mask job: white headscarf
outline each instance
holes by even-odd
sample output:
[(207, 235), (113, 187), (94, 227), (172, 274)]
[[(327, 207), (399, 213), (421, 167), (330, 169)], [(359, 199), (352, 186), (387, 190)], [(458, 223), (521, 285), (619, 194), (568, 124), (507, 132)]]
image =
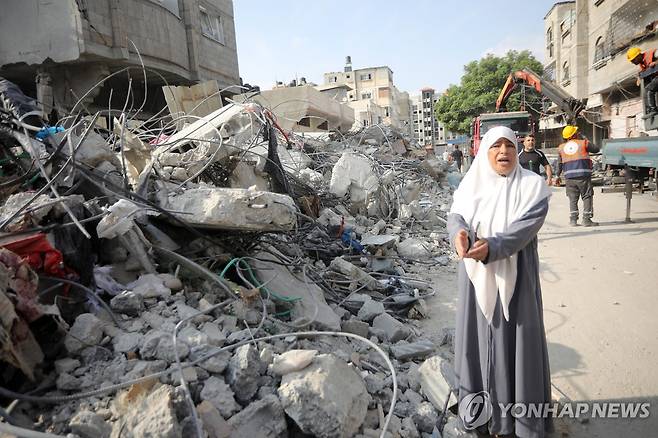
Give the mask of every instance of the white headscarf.
[[(510, 224), (519, 219), (541, 201), (550, 196), (550, 192), (543, 178), (531, 171), (524, 169), (517, 163), (516, 168), (506, 177), (497, 174), (491, 166), (488, 157), (488, 150), (498, 139), (505, 138), (512, 142), (516, 149), (517, 142), (515, 134), (510, 128), (499, 126), (491, 129), (484, 135), (473, 163), (454, 194), (454, 199), (450, 212), (461, 215), (473, 232), (477, 232), (477, 237), (485, 238), (506, 232)], [(474, 286), (478, 305), (490, 324), (493, 317), (497, 296), (499, 292), (505, 319), (509, 322), (509, 304), (513, 296), (517, 275), (517, 253), (506, 258), (485, 264), (473, 259), (465, 258), (464, 263), (467, 274)]]

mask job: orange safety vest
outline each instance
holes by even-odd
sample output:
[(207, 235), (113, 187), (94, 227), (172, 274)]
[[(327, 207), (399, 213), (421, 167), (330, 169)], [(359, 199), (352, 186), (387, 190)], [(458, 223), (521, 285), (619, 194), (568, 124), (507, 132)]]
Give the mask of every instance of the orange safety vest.
[(588, 141), (583, 139), (573, 139), (559, 145), (558, 151), (561, 159), (564, 174), (566, 179), (591, 176), (592, 170), (592, 163), (587, 150)]
[(654, 64), (655, 66), (654, 61), (655, 49), (644, 51), (642, 61), (639, 65), (640, 69), (640, 71), (644, 71), (653, 66)]

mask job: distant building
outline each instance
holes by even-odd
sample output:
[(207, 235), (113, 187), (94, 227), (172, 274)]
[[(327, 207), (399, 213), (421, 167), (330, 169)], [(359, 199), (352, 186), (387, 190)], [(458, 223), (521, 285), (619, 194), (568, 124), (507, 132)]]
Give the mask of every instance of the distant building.
[[(0, 75), (18, 84), (29, 94), (38, 98), (47, 114), (53, 107), (68, 110), (94, 85), (111, 74), (131, 66), (133, 108), (138, 108), (146, 97), (143, 114), (158, 111), (164, 104), (161, 85), (190, 85), (201, 81), (216, 80), (220, 89), (240, 83), (234, 24), (232, 0), (90, 0), (78, 1), (4, 0), (0, 17)], [(128, 72), (123, 72), (103, 82), (82, 100), (89, 111), (123, 107), (127, 97)], [(147, 70), (147, 84), (144, 83), (138, 50)], [(232, 88), (228, 93), (239, 93), (240, 89)]]
[(455, 134), (446, 130), (442, 124), (435, 118), (434, 107), (439, 97), (432, 88), (423, 88), (420, 94), (411, 97), (411, 107), (412, 133), (415, 139), (422, 145), (426, 146), (431, 145), (436, 148), (438, 146), (445, 146), (449, 141), (457, 138)]
[[(626, 50), (634, 45), (643, 49), (658, 48), (658, 2), (642, 0), (575, 0), (555, 3), (544, 18), (545, 50), (545, 75), (576, 98), (587, 100), (587, 111), (584, 115), (594, 124), (584, 123), (583, 128), (593, 141), (599, 143), (606, 138), (635, 137), (644, 132), (643, 109), (639, 88), (636, 84), (638, 68), (626, 60)], [(546, 146), (553, 146), (561, 142), (560, 131), (563, 125), (558, 118), (549, 116), (542, 120), (540, 126), (546, 134)]]
[(321, 91), (345, 89), (345, 95), (342, 90), (336, 95), (354, 109), (356, 122), (363, 126), (368, 126), (383, 123), (409, 132), (410, 121), (407, 117), (409, 110), (409, 99), (408, 94), (400, 92), (394, 84), (393, 79), (393, 71), (387, 66), (364, 68), (353, 70), (350, 56), (346, 60), (346, 64), (343, 72), (333, 72), (325, 73), (323, 85), (316, 87)]

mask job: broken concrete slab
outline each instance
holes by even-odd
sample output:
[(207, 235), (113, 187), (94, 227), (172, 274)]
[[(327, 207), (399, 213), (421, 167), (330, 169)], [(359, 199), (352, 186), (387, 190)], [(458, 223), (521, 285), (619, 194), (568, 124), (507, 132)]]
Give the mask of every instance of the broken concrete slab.
[(261, 284), (266, 284), (269, 290), (287, 298), (302, 297), (293, 303), (292, 318), (309, 320), (321, 328), (336, 331), (340, 331), (340, 319), (327, 303), (322, 290), (308, 278), (304, 279), (303, 274), (295, 275), (285, 266), (278, 263), (278, 259), (272, 254), (268, 252), (259, 252), (255, 257), (259, 260), (254, 260), (252, 266), (256, 271)]
[(365, 418), (370, 398), (366, 390), (363, 380), (355, 370), (342, 360), (331, 354), (317, 355), (314, 362), (303, 370), (285, 375), (278, 390), (278, 394), (286, 414), (293, 419), (303, 432), (321, 438), (332, 438), (352, 436), (358, 431)]
[(424, 260), (430, 258), (432, 254), (427, 243), (418, 239), (410, 238), (404, 240), (397, 245), (397, 250), (399, 254), (403, 257), (415, 260)]
[(69, 426), (72, 432), (83, 438), (108, 438), (113, 428), (99, 415), (90, 411), (80, 411), (70, 421)]
[(196, 407), (197, 413), (203, 425), (203, 429), (208, 433), (208, 438), (230, 438), (233, 432), (232, 428), (230, 426), (213, 404), (206, 400), (204, 400)]
[(172, 386), (164, 385), (156, 389), (143, 399), (138, 405), (132, 406), (127, 408), (121, 417), (122, 421), (115, 422), (112, 432), (111, 438), (120, 438), (158, 437), (165, 438), (180, 438), (181, 434), (181, 429), (177, 419), (174, 407), (174, 390)]
[(117, 312), (132, 316), (136, 316), (143, 310), (144, 306), (143, 302), (144, 296), (141, 294), (130, 291), (125, 291), (113, 297), (110, 301), (111, 309)]
[(402, 341), (392, 346), (391, 347), (391, 352), (394, 357), (399, 360), (407, 360), (420, 358), (424, 358), (431, 355), (435, 350), (435, 346), (433, 342), (426, 340), (420, 340), (412, 343), (402, 342)]
[(151, 274), (141, 274), (137, 280), (127, 285), (126, 287), (132, 290), (133, 293), (140, 295), (144, 298), (165, 298), (171, 296), (171, 290), (164, 285), (164, 280), (156, 274), (149, 273)]
[(373, 291), (379, 291), (384, 290), (386, 286), (360, 268), (356, 266), (348, 261), (338, 257), (331, 261), (330, 265), (330, 269), (345, 275), (349, 278), (354, 280), (357, 284), (362, 285), (367, 289)]
[(104, 323), (91, 313), (85, 313), (78, 316), (65, 337), (64, 344), (69, 353), (76, 353), (88, 346), (92, 346), (98, 344), (102, 338), (103, 334), (103, 327)]
[(113, 338), (113, 347), (115, 352), (120, 353), (127, 353), (133, 351), (137, 351), (144, 336), (140, 333), (121, 333)]
[(437, 412), (430, 402), (423, 402), (416, 407), (412, 414), (412, 418), (419, 431), (428, 433), (432, 433), (433, 430), (438, 423), (439, 417)]
[(408, 327), (387, 313), (384, 313), (374, 318), (372, 326), (376, 331), (381, 332), (385, 339), (389, 342), (396, 342), (406, 338), (410, 335), (410, 331)]
[(271, 368), (272, 373), (276, 375), (282, 376), (292, 372), (299, 371), (305, 368), (311, 363), (318, 352), (317, 350), (290, 350), (282, 354), (275, 356)]
[(202, 185), (196, 188), (188, 189), (182, 192), (170, 191), (163, 187), (158, 192), (157, 196), (160, 207), (169, 210), (176, 217), (187, 222), (195, 227), (204, 228), (249, 231), (291, 231), (297, 222), (296, 207), (291, 197), (287, 195), (250, 189), (225, 188)]
[(420, 383), (422, 391), (428, 399), (437, 410), (442, 410), (446, 401), (450, 396), (449, 407), (457, 403), (457, 399), (451, 391), (451, 387), (444, 374), (452, 366), (449, 361), (436, 354), (435, 356), (425, 360), (418, 370)]
[(267, 395), (261, 399), (250, 404), (243, 410), (229, 419), (228, 422), (232, 429), (235, 437), (264, 438), (282, 438), (287, 437), (287, 427), (286, 420), (283, 409), (279, 400), (275, 395)]
[(350, 152), (344, 152), (333, 168), (330, 184), (330, 192), (337, 196), (342, 197), (349, 193), (350, 199), (353, 203), (365, 203), (370, 195), (379, 189), (379, 182), (372, 168), (372, 164), (369, 159), (364, 156)]
[(366, 235), (360, 239), (360, 243), (364, 246), (370, 249), (375, 251), (379, 249), (386, 248), (390, 248), (394, 247), (399, 240), (399, 236), (391, 235)]
[(344, 321), (341, 326), (341, 330), (344, 332), (355, 334), (364, 338), (368, 338), (369, 328), (369, 324), (365, 322), (354, 319), (349, 319), (351, 320)]
[(376, 317), (386, 312), (383, 304), (381, 302), (373, 300), (369, 300), (364, 302), (358, 312), (357, 317), (360, 321), (370, 322)]
[(200, 398), (211, 403), (213, 407), (217, 409), (224, 419), (228, 419), (237, 412), (239, 412), (241, 408), (234, 398), (234, 393), (221, 377), (212, 376), (206, 380), (200, 394)]
[(236, 349), (235, 353), (229, 361), (226, 377), (227, 382), (235, 393), (237, 400), (244, 404), (248, 403), (251, 400), (258, 390), (261, 365), (259, 354), (256, 348), (251, 344), (246, 344)]

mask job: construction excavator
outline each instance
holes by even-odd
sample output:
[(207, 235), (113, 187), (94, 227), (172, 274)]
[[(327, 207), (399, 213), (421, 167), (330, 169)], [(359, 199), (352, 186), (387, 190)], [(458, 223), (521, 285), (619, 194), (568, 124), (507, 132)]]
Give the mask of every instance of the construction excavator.
[[(514, 130), (519, 141), (528, 134), (536, 131), (536, 122), (528, 111), (506, 112), (505, 106), (509, 97), (519, 84), (527, 85), (556, 104), (559, 110), (564, 114), (566, 123), (573, 124), (585, 107), (584, 102), (571, 96), (555, 84), (541, 77), (528, 68), (510, 73), (496, 101), (496, 113), (483, 113), (474, 119), (471, 128), (471, 134), (473, 146), (476, 154), (482, 137), (491, 127), (502, 125), (507, 126)], [(522, 140), (517, 143), (522, 144)]]

